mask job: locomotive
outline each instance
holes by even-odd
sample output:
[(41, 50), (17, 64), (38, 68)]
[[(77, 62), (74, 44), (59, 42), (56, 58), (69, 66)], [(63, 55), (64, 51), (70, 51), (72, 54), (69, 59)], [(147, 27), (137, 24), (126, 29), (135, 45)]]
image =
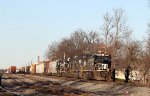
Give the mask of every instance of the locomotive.
[(63, 60), (58, 60), (56, 67), (58, 77), (59, 76), (72, 77), (77, 78), (88, 79), (105, 80), (109, 80), (111, 76), (111, 57), (110, 55), (101, 53), (101, 54), (86, 55), (78, 56), (77, 58), (77, 56)]

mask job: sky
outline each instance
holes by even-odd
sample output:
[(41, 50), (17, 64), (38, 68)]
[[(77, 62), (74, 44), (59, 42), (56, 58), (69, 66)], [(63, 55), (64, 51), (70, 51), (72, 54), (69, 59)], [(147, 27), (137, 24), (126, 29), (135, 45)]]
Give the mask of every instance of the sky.
[(147, 25), (150, 20), (150, 8), (147, 0), (0, 0), (0, 69), (9, 67), (15, 65), (19, 67), (27, 65), (32, 59), (32, 62), (37, 62), (37, 56), (40, 56), (42, 60), (45, 56), (45, 52), (47, 49), (49, 44), (50, 44), (54, 41), (58, 41), (63, 38), (69, 36), (73, 32), (78, 29), (82, 29), (86, 31), (95, 30), (98, 32), (101, 32), (100, 27), (103, 22), (102, 16), (107, 12), (112, 12), (113, 9), (121, 8), (125, 10), (125, 13), (128, 19), (127, 23), (133, 30), (133, 37), (138, 40), (142, 40), (146, 37), (147, 33)]

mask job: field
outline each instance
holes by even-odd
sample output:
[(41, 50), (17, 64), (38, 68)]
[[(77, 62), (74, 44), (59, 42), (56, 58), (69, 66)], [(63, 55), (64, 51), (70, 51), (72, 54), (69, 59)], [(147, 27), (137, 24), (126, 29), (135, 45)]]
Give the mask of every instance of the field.
[[(149, 96), (150, 94), (150, 88), (146, 87), (142, 87), (128, 83), (129, 84), (124, 83), (100, 81), (89, 80), (87, 81), (73, 78), (69, 78), (50, 76), (41, 76), (37, 75), (11, 74), (4, 74), (2, 77), (6, 79), (2, 79), (2, 84), (4, 87), (4, 88), (8, 90), (9, 92), (5, 92), (0, 91), (1, 96), (16, 96), (13, 94), (27, 96), (50, 96), (54, 95), (65, 96), (117, 96), (124, 96), (126, 95), (131, 96)], [(9, 95), (3, 95), (7, 93)], [(15, 94), (9, 93), (10, 92), (12, 92)]]

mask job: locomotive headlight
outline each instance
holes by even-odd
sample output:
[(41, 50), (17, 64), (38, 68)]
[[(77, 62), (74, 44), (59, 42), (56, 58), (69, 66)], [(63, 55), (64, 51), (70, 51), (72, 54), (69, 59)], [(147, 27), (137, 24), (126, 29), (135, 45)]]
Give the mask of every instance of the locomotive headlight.
[(104, 54), (101, 55), (104, 56)]
[(109, 71), (109, 69), (106, 70)]

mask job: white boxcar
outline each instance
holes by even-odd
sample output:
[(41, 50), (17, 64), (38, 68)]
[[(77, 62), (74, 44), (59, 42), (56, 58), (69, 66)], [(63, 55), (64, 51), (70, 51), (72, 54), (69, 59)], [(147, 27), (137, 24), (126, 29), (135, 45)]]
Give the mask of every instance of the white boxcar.
[(42, 63), (40, 64), (36, 64), (36, 74), (42, 74), (43, 72), (43, 68)]
[(57, 63), (57, 61), (54, 61), (49, 63), (48, 74), (52, 74), (53, 75), (57, 73), (56, 67)]

